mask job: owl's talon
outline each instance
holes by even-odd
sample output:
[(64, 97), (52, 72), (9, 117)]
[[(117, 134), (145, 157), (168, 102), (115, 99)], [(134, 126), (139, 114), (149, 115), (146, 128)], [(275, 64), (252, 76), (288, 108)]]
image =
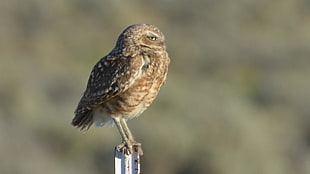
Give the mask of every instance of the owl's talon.
[(137, 143), (133, 145), (133, 150), (139, 154), (141, 157), (143, 154), (143, 150), (141, 146), (141, 143), (135, 142)]
[(132, 146), (129, 145), (128, 147), (127, 143), (123, 143), (118, 145), (117, 144), (116, 148), (118, 151), (123, 153), (124, 154), (128, 155), (132, 154), (133, 150), (132, 151)]
[(123, 144), (120, 144), (116, 146), (116, 150), (120, 152), (123, 152), (125, 147), (126, 147), (125, 144), (126, 143), (121, 143)]
[(143, 155), (143, 151), (141, 145), (141, 143), (135, 142), (132, 143), (130, 142), (126, 143), (123, 143), (119, 145), (116, 146), (116, 149), (124, 154), (129, 155), (133, 153), (134, 152), (138, 153), (141, 157)]

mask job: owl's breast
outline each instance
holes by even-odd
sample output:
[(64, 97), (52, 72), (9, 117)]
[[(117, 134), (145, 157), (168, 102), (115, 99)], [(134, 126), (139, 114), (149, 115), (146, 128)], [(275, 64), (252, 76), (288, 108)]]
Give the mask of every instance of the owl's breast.
[[(139, 65), (140, 67), (137, 74), (135, 78), (131, 78), (130, 87), (129, 87), (121, 93), (110, 100), (104, 103), (96, 109), (95, 116), (96, 120), (101, 120), (103, 123), (110, 119), (114, 117), (122, 117), (126, 119), (131, 119), (140, 115), (143, 111), (149, 107), (156, 97), (159, 91), (159, 90), (166, 78), (169, 62), (169, 58), (167, 54), (163, 54), (155, 59), (149, 56), (147, 61), (145, 57), (143, 59), (141, 56), (139, 61), (138, 58), (133, 65)], [(133, 68), (133, 69), (137, 70), (137, 67)]]
[(165, 80), (168, 66), (166, 62), (167, 60), (161, 57), (154, 58), (152, 57), (147, 57), (143, 56), (143, 61), (139, 76), (134, 81), (130, 87), (125, 91), (111, 100), (111, 101), (105, 104), (107, 108), (108, 107), (112, 114), (130, 119), (139, 116), (145, 109), (149, 107), (156, 97), (158, 93), (161, 86)]

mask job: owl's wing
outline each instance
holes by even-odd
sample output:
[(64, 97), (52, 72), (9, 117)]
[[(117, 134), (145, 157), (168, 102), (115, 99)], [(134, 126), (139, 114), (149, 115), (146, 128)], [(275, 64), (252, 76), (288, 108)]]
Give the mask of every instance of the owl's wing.
[(106, 56), (99, 60), (93, 68), (88, 81), (87, 88), (84, 93), (75, 111), (75, 116), (72, 122), (73, 125), (79, 127), (83, 129), (90, 126), (92, 123), (92, 109), (116, 96), (122, 92), (128, 89), (132, 83), (133, 77), (137, 76), (138, 71), (133, 70), (131, 66), (132, 62), (130, 62), (131, 58), (127, 57), (111, 56)]

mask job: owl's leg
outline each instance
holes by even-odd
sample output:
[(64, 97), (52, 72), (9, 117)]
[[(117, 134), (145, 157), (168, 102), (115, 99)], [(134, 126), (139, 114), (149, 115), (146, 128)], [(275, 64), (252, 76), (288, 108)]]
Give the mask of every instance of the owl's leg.
[(120, 121), (122, 119), (118, 118), (113, 118), (115, 124), (122, 138), (122, 140), (123, 144), (117, 146), (118, 150), (124, 149), (122, 148), (125, 146), (126, 142), (127, 142), (129, 141), (126, 134), (125, 133)]
[(133, 137), (127, 125), (125, 120), (122, 118), (113, 118), (114, 121), (116, 126), (118, 129), (122, 138), (122, 141), (123, 143), (117, 146), (117, 150), (118, 150), (127, 154), (131, 154), (136, 148), (138, 150), (136, 150), (141, 156), (143, 153), (141, 148), (141, 144), (134, 141)]
[(138, 152), (140, 154), (138, 155), (143, 155), (143, 151), (141, 147), (141, 143), (135, 141), (133, 136), (130, 130), (127, 125), (126, 121), (127, 120), (122, 118), (120, 121), (124, 131), (127, 136), (128, 140), (128, 142), (126, 142), (127, 146), (129, 146), (129, 148), (134, 150)]
[(124, 132), (129, 140), (129, 142), (130, 140), (133, 144), (135, 141), (131, 132), (127, 125), (126, 120), (125, 119), (121, 119), (120, 122), (123, 128)]

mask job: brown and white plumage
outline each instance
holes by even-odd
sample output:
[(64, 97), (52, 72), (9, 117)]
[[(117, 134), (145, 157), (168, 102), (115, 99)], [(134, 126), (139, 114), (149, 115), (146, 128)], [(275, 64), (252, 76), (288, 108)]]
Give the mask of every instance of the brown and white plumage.
[(147, 24), (136, 24), (128, 27), (121, 33), (113, 50), (106, 56), (101, 59), (93, 68), (88, 81), (87, 87), (81, 99), (75, 112), (75, 116), (71, 124), (82, 129), (88, 128), (94, 123), (98, 126), (103, 126), (108, 123), (115, 123), (121, 134), (124, 142), (128, 148), (131, 144), (135, 142), (126, 124), (126, 120), (139, 116), (152, 102), (158, 94), (159, 89), (165, 80), (170, 60), (166, 51), (165, 39), (164, 36), (157, 27)]

